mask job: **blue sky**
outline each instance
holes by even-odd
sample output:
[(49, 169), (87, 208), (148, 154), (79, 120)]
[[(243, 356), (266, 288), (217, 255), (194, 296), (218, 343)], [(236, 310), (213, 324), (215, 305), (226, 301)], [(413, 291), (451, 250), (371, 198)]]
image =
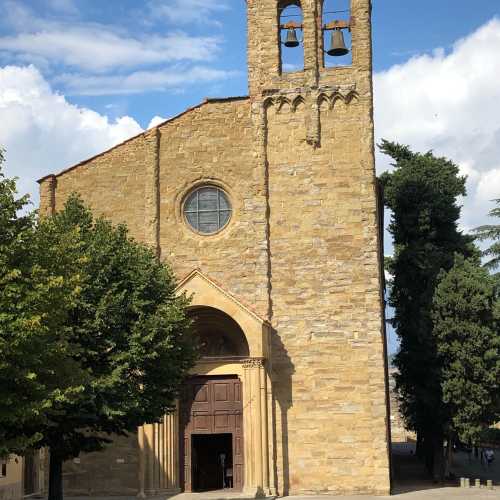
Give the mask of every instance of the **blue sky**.
[[(125, 114), (134, 117), (142, 127), (146, 127), (154, 115), (171, 116), (209, 96), (243, 95), (247, 93), (246, 70), (246, 33), (245, 2), (241, 0), (154, 0), (150, 1), (116, 0), (105, 2), (98, 0), (0, 1), (1, 17), (0, 27), (4, 37), (19, 38), (6, 49), (0, 43), (0, 60), (3, 64), (32, 62), (39, 68), (55, 90), (62, 92), (70, 102), (96, 110), (114, 119)], [(448, 51), (456, 40), (467, 35), (500, 13), (500, 3), (493, 0), (475, 0), (473, 8), (469, 0), (422, 0), (417, 2), (405, 0), (373, 0), (374, 70), (381, 71), (406, 61), (411, 57), (443, 46)], [(178, 85), (166, 85), (166, 90), (154, 90), (154, 83), (139, 85), (127, 93), (109, 77), (124, 78), (138, 72), (158, 73), (166, 70), (170, 72), (184, 72), (188, 85), (181, 78)], [(165, 51), (165, 58), (152, 56), (150, 64), (140, 56), (156, 38), (161, 39), (154, 51)], [(122, 44), (123, 51), (134, 42), (137, 52), (129, 59), (119, 57), (115, 65), (109, 60)], [(96, 54), (88, 50), (90, 61), (66, 48), (79, 43), (82, 53), (88, 41), (93, 41)], [(20, 34), (41, 33), (54, 34), (67, 33), (57, 41), (54, 36), (20, 40)], [(186, 74), (194, 68), (214, 71), (213, 75)], [(335, 9), (346, 8), (347, 0), (330, 1)], [(109, 45), (108, 57), (98, 51), (107, 41)], [(98, 90), (107, 95), (83, 95)], [(105, 33), (115, 37), (105, 41)], [(40, 46), (28, 48), (29, 44)]]
[[(7, 148), (6, 173), (19, 176), (19, 191), (30, 192), (36, 205), (38, 197), (36, 179), (82, 160), (198, 103), (206, 97), (247, 95), (245, 1), (239, 0), (0, 0), (0, 143)], [(375, 118), (376, 139), (383, 137), (409, 144), (416, 150), (429, 150), (454, 159), (467, 179), (468, 196), (463, 200), (462, 229), (468, 230), (487, 221), (486, 213), (492, 208), (491, 200), (500, 196), (500, 2), (496, 0), (373, 0)], [(328, 9), (344, 10), (349, 0), (328, 0)], [(377, 172), (390, 168), (388, 160), (377, 154)], [(391, 240), (387, 238), (386, 253), (392, 253)]]

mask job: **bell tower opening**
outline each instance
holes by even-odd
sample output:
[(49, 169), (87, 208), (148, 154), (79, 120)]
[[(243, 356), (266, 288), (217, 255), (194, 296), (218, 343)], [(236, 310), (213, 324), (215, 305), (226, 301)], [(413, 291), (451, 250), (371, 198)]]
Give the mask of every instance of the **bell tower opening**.
[(280, 73), (290, 73), (304, 70), (303, 31), (303, 15), (301, 5), (298, 0), (289, 0), (278, 3), (279, 27), (280, 67)]
[[(351, 0), (324, 0), (322, 8), (323, 46), (323, 63), (326, 68), (352, 65), (352, 38), (350, 29), (342, 26), (350, 24), (351, 12)], [(329, 29), (333, 24), (337, 24), (342, 27), (337, 29)]]

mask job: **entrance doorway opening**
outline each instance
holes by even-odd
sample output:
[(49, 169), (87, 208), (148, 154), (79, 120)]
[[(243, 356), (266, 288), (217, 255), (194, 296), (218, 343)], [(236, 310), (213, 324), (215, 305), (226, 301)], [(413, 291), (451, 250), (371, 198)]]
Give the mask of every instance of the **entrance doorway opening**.
[[(183, 397), (180, 402), (181, 422), (181, 444), (180, 448), (181, 484), (186, 492), (232, 488), (239, 491), (243, 486), (244, 461), (243, 452), (243, 426), (242, 385), (237, 376), (228, 375), (208, 377), (204, 376), (189, 378), (184, 385)], [(222, 455), (224, 455), (224, 465), (222, 465)]]
[(193, 491), (205, 491), (216, 490), (233, 487), (233, 465), (232, 434), (228, 433), (220, 434), (192, 435), (192, 445)]

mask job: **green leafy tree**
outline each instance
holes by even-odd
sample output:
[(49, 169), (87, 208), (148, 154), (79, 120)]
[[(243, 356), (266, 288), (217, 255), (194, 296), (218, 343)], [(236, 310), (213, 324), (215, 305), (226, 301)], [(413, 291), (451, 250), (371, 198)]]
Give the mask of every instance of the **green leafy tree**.
[[(36, 238), (35, 213), (28, 213), (29, 199), (26, 195), (17, 199), (15, 179), (9, 179), (2, 173), (0, 164), (0, 393), (0, 453), (5, 454), (13, 452), (21, 454), (39, 439), (40, 435), (30, 429), (47, 422), (44, 412), (54, 395), (52, 391), (58, 389), (61, 395), (65, 390), (63, 374), (69, 360), (62, 357), (64, 346), (53, 341), (53, 333), (75, 289), (77, 278), (72, 270), (75, 263), (70, 261), (77, 243), (69, 233), (57, 248), (43, 248), (44, 257), (54, 254), (51, 272), (38, 259), (35, 246)], [(76, 376), (76, 371), (68, 370), (72, 376)], [(61, 279), (63, 269), (66, 279)], [(58, 367), (57, 374), (54, 367)]]
[(494, 315), (495, 291), (494, 281), (486, 269), (480, 266), (479, 259), (466, 259), (461, 255), (456, 255), (454, 265), (448, 272), (442, 271), (438, 278), (438, 284), (434, 294), (433, 309), (434, 332), (440, 364), (442, 370), (441, 381), (444, 401), (450, 414), (449, 431), (450, 435), (456, 433), (462, 442), (472, 444), (478, 442), (483, 432), (500, 418), (500, 333), (499, 324)]
[[(483, 251), (483, 256), (490, 258), (485, 264), (486, 268), (492, 271), (496, 270), (500, 265), (500, 224), (495, 225), (491, 224), (489, 225), (484, 225), (477, 228), (474, 231), (478, 240), (483, 241), (492, 241), (489, 247)], [(500, 199), (493, 200), (497, 206), (488, 213), (492, 217), (500, 218)]]
[(461, 234), (456, 225), (461, 212), (456, 198), (465, 195), (465, 178), (460, 176), (458, 167), (448, 159), (436, 157), (430, 152), (424, 154), (412, 152), (409, 147), (384, 140), (379, 146), (381, 151), (394, 159), (392, 172), (383, 173), (380, 180), (384, 189), (384, 203), (391, 211), (389, 230), (394, 240), (394, 257), (387, 262), (389, 272), (393, 275), (389, 303), (394, 309), (393, 325), (400, 339), (400, 349), (394, 361), (399, 373), (396, 378), (396, 387), (400, 398), (402, 414), (408, 427), (418, 433), (418, 454), (424, 457), (428, 468), (437, 478), (444, 474), (442, 451), (445, 424), (450, 419), (442, 397), (440, 364), (433, 329), (431, 313), (434, 290), (440, 269), (451, 269), (455, 252), (464, 253), (471, 251), (471, 239)]
[[(11, 420), (6, 432), (11, 436), (28, 435), (32, 448), (48, 447), (50, 453), (49, 499), (62, 499), (62, 462), (81, 453), (100, 450), (116, 436), (131, 433), (144, 423), (157, 421), (167, 412), (172, 410), (180, 385), (194, 362), (195, 353), (193, 349), (189, 329), (190, 322), (186, 314), (187, 298), (175, 294), (176, 282), (170, 269), (159, 261), (150, 249), (131, 240), (124, 226), (114, 227), (103, 219), (94, 220), (91, 213), (76, 196), (71, 196), (60, 213), (39, 222), (32, 241), (33, 268), (46, 282), (59, 284), (61, 302), (53, 304), (52, 291), (42, 288), (38, 302), (48, 302), (39, 318), (40, 330), (32, 333), (33, 340), (42, 342), (55, 355), (48, 374), (27, 362), (32, 377), (45, 387), (44, 405), (36, 418), (25, 420), (22, 426)], [(18, 337), (23, 334), (12, 330), (10, 340), (14, 352)], [(31, 306), (28, 299), (25, 306), (28, 312)]]

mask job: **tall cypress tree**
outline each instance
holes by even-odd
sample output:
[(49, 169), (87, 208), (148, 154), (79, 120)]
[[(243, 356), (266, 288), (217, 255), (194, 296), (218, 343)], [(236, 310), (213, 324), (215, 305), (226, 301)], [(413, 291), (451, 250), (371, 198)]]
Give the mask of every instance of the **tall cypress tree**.
[(394, 159), (392, 172), (381, 175), (381, 182), (384, 189), (384, 203), (392, 212), (389, 229), (394, 241), (394, 256), (389, 261), (388, 266), (393, 278), (389, 302), (395, 311), (393, 324), (400, 339), (400, 349), (394, 361), (399, 373), (396, 378), (396, 386), (400, 399), (402, 413), (409, 428), (417, 432), (419, 443), (419, 452), (423, 452), (428, 469), (437, 478), (443, 475), (442, 447), (445, 425), (449, 419), (448, 408), (443, 404), (441, 373), (431, 314), (433, 297), (438, 275), (441, 269), (449, 270), (452, 266), (455, 252), (467, 254), (472, 249), (471, 238), (464, 236), (456, 227), (461, 212), (456, 198), (465, 195), (465, 177), (460, 176), (458, 167), (449, 159), (436, 157), (432, 152), (423, 154), (414, 152), (407, 146), (383, 140), (379, 146), (381, 151)]
[[(490, 243), (489, 247), (483, 251), (483, 256), (488, 259), (485, 264), (486, 268), (492, 271), (497, 270), (500, 266), (500, 224), (489, 224), (478, 227), (474, 231), (477, 239), (481, 241), (489, 241)], [(493, 200), (497, 206), (489, 212), (489, 216), (500, 219), (500, 199)], [(497, 278), (500, 278), (500, 273), (497, 273)]]
[(447, 272), (442, 271), (438, 278), (439, 282), (434, 295), (433, 315), (434, 331), (442, 373), (443, 400), (451, 416), (448, 430), (450, 435), (457, 434), (461, 441), (472, 445), (478, 441), (482, 433), (500, 417), (500, 334), (498, 320), (495, 316), (495, 290), (494, 281), (486, 269), (480, 266), (479, 259), (467, 259), (457, 254), (453, 268)]

